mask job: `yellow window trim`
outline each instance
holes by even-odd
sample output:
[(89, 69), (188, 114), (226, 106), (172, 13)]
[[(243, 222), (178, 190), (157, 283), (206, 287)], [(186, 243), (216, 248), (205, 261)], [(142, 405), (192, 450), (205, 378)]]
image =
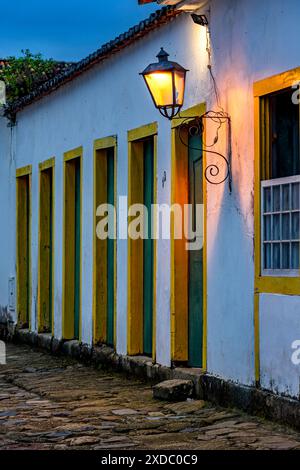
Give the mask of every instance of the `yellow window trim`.
[(300, 295), (300, 277), (285, 277), (261, 276), (261, 180), (268, 176), (266, 171), (261, 169), (261, 146), (265, 139), (265, 133), (261, 135), (261, 110), (260, 105), (262, 97), (291, 87), (296, 83), (300, 81), (300, 67), (283, 73), (266, 78), (255, 83), (253, 87), (254, 97), (254, 195), (254, 249), (255, 271), (254, 313), (255, 354), (255, 378), (257, 383), (259, 383), (260, 377), (260, 341), (259, 308), (259, 294), (263, 293), (287, 295)]
[(55, 166), (55, 157), (52, 157), (40, 163), (39, 164), (39, 170), (42, 171), (51, 168)]
[[(179, 361), (186, 361), (188, 358), (188, 347), (187, 338), (184, 328), (176, 330), (176, 305), (177, 301), (175, 297), (179, 297), (184, 294), (182, 287), (176, 286), (175, 275), (176, 264), (175, 255), (174, 224), (174, 220), (171, 218), (171, 354), (172, 360)], [(203, 370), (207, 370), (207, 244), (206, 240), (207, 226), (207, 183), (204, 174), (206, 166), (206, 155), (203, 151), (203, 192), (204, 214), (204, 236), (203, 259), (203, 349), (202, 353), (203, 361)], [(177, 198), (176, 194), (177, 186), (176, 181), (178, 177), (176, 169), (178, 137), (176, 139), (176, 128), (189, 118), (198, 117), (202, 115), (206, 112), (206, 104), (202, 103), (180, 112), (180, 116), (184, 119), (173, 119), (171, 124), (172, 132), (171, 178), (171, 205), (177, 202)], [(186, 309), (180, 310), (178, 314), (187, 325), (188, 317), (188, 313)], [(185, 299), (178, 299), (181, 304), (185, 303)], [(205, 131), (204, 129), (203, 141), (205, 141)], [(186, 273), (181, 273), (184, 278)]]
[(81, 166), (80, 194), (81, 206), (81, 216), (80, 239), (81, 240), (80, 247), (80, 294), (79, 301), (80, 305), (79, 312), (79, 342), (82, 338), (82, 311), (81, 307), (82, 295), (82, 219), (83, 209), (82, 204), (83, 200), (82, 196), (83, 192), (83, 167), (82, 163), (83, 157), (83, 145), (78, 147), (64, 153), (63, 158), (64, 163), (63, 172), (63, 230), (63, 280), (62, 303), (62, 328), (63, 338), (68, 339), (68, 332), (69, 328), (65, 320), (65, 308), (66, 304), (65, 293), (66, 265), (65, 257), (67, 240), (66, 239), (65, 209), (66, 191), (66, 163), (73, 159), (79, 158)]
[[(55, 287), (54, 283), (55, 261), (54, 255), (55, 251), (55, 169), (55, 157), (53, 157), (44, 161), (39, 164), (39, 182), (40, 194), (42, 194), (41, 179), (41, 173), (44, 171), (53, 168), (52, 179), (52, 195), (53, 199), (52, 218), (52, 279), (52, 320), (51, 329), (53, 337), (54, 335), (54, 293)], [(39, 331), (43, 327), (42, 320), (42, 315), (39, 301), (41, 289), (41, 283), (45, 277), (41, 272), (41, 258), (40, 247), (38, 252), (38, 327)], [(39, 202), (39, 248), (40, 246), (41, 238), (41, 206), (40, 207), (41, 199)]]
[(128, 131), (128, 142), (131, 142), (143, 139), (154, 135), (158, 133), (158, 126), (157, 122), (153, 122), (153, 123), (148, 124)]
[[(96, 234), (96, 211), (97, 207), (96, 194), (96, 177), (97, 151), (102, 150), (106, 150), (110, 148), (114, 148), (114, 189), (115, 209), (117, 212), (117, 136), (110, 136), (94, 140), (94, 147), (93, 164), (94, 164), (93, 171), (93, 205), (94, 209), (93, 218), (93, 342), (96, 343), (99, 341), (106, 341), (106, 318), (102, 319), (101, 325), (96, 325), (99, 320), (97, 317), (96, 302), (97, 277), (96, 254), (96, 243), (97, 239)], [(117, 309), (117, 244), (115, 239), (114, 246), (114, 346), (116, 347), (116, 326), (117, 317), (116, 313)], [(104, 279), (104, 283), (108, 280)], [(98, 327), (100, 327), (100, 331), (99, 333)]]
[(180, 111), (180, 118), (173, 118), (171, 122), (171, 128), (174, 129), (178, 127), (182, 124), (187, 122), (192, 119), (203, 115), (206, 111), (206, 107), (205, 103), (201, 103), (201, 104), (196, 105), (183, 111)]
[(83, 147), (81, 146), (78, 147), (64, 153), (64, 162), (66, 162), (75, 158), (82, 158), (83, 152)]
[(109, 148), (116, 147), (117, 145), (117, 136), (108, 136), (110, 137), (99, 138), (101, 139), (96, 139), (94, 142), (94, 150), (99, 150), (104, 149), (104, 150)]
[(263, 79), (254, 83), (254, 97), (259, 97), (273, 93), (282, 90), (286, 88), (290, 88), (296, 83), (300, 81), (300, 67)]
[(29, 165), (16, 169), (16, 177), (20, 177), (30, 175), (32, 174), (32, 165)]
[(261, 145), (264, 135), (261, 135), (260, 124), (260, 100), (263, 96), (289, 88), (296, 82), (300, 82), (300, 67), (265, 79), (255, 83), (253, 88), (254, 90), (254, 117), (255, 155), (254, 163), (255, 167), (255, 179), (254, 188), (255, 192), (254, 209), (255, 239), (254, 248), (255, 246), (255, 291), (258, 293), (268, 293), (288, 295), (300, 295), (300, 272), (298, 277), (287, 277), (261, 276), (261, 214), (260, 216), (261, 202), (260, 200), (261, 196), (260, 189), (262, 177), (261, 168)]
[[(132, 313), (131, 307), (136, 301), (134, 296), (141, 295), (142, 289), (138, 289), (133, 293), (131, 280), (133, 268), (131, 260), (132, 246), (132, 241), (128, 238), (128, 250), (127, 273), (128, 273), (127, 298), (128, 303), (127, 310), (127, 349), (129, 355), (134, 355), (142, 353), (142, 342), (143, 335), (141, 322), (136, 319)], [(128, 131), (128, 208), (132, 203), (132, 190), (134, 186), (132, 169), (133, 165), (132, 163), (134, 151), (134, 144), (138, 144), (140, 140), (153, 136), (154, 138), (154, 159), (153, 163), (154, 169), (154, 204), (157, 204), (157, 143), (158, 123), (154, 122)], [(153, 239), (153, 326), (152, 359), (155, 363), (156, 357), (156, 282), (157, 260), (157, 242)], [(154, 230), (156, 230), (156, 218), (154, 215)], [(143, 262), (141, 257), (140, 262)]]

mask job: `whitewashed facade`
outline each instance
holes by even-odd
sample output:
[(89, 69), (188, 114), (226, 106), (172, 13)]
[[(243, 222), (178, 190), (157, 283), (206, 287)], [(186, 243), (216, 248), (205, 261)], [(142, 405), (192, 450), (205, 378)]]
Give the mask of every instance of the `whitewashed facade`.
[[(206, 346), (206, 363), (204, 367), (208, 373), (241, 384), (254, 386), (258, 379), (263, 388), (299, 399), (300, 366), (292, 362), (292, 343), (300, 338), (300, 278), (297, 291), (267, 292), (258, 293), (255, 283), (254, 247), (256, 243), (254, 225), (255, 214), (254, 195), (255, 180), (254, 97), (254, 83), (300, 66), (300, 34), (299, 30), (300, 4), (297, 0), (211, 0), (203, 9), (209, 18), (211, 39), (212, 68), (220, 94), (220, 104), (232, 119), (232, 194), (228, 188), (228, 181), (220, 185), (206, 184), (207, 267), (207, 289), (205, 293), (207, 307)], [(128, 195), (128, 131), (157, 121), (157, 202), (171, 204), (171, 124), (156, 111), (139, 74), (152, 61), (162, 45), (172, 58), (188, 69), (184, 110), (203, 103), (208, 111), (218, 109), (211, 79), (208, 69), (207, 28), (195, 24), (187, 12), (170, 21), (41, 99), (25, 107), (17, 113), (16, 125), (8, 129), (6, 118), (0, 118), (0, 211), (2, 218), (0, 237), (0, 311), (3, 319), (8, 309), (12, 321), (17, 320), (8, 288), (10, 278), (16, 278), (16, 216), (15, 183), (16, 169), (32, 164), (31, 185), (31, 298), (30, 321), (31, 329), (37, 331), (39, 177), (39, 163), (55, 156), (54, 315), (54, 337), (62, 338), (63, 266), (63, 154), (82, 145), (83, 152), (82, 163), (81, 312), (81, 341), (88, 344), (93, 342), (92, 312), (93, 308), (93, 234), (94, 227), (93, 188), (93, 144), (96, 139), (117, 135), (117, 195)], [(158, 240), (156, 258), (156, 363), (171, 367), (171, 240)], [(127, 341), (128, 245), (126, 240), (117, 240), (116, 341), (116, 352), (124, 355), (128, 353)], [(223, 129), (215, 149), (227, 154), (229, 144)], [(208, 121), (205, 135), (208, 142), (215, 137), (215, 125)], [(207, 163), (213, 161), (213, 156), (207, 155)], [(162, 186), (164, 171), (167, 179)]]

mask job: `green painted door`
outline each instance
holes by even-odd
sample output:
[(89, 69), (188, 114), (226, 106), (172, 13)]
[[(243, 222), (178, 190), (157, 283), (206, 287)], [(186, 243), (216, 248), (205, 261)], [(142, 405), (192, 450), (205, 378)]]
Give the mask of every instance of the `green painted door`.
[[(203, 248), (189, 251), (189, 277), (188, 281), (189, 307), (189, 365), (192, 367), (202, 367), (203, 324)], [(201, 151), (202, 141), (200, 136), (193, 136), (189, 138), (189, 202), (192, 206), (193, 221), (192, 219), (193, 229), (195, 231), (196, 219), (196, 204), (203, 204), (203, 186), (202, 163), (202, 153)]]
[(24, 327), (29, 327), (30, 311), (30, 254), (30, 199), (30, 178), (28, 174), (26, 177), (26, 223), (25, 221), (26, 227), (26, 298), (27, 296), (26, 303), (27, 307), (26, 312), (26, 321)]
[(52, 312), (53, 304), (52, 306), (53, 290), (53, 280), (52, 276), (53, 268), (53, 173), (54, 169), (52, 167), (49, 171), (49, 182), (50, 186), (49, 191), (49, 324), (50, 332), (52, 332)]
[(152, 355), (153, 320), (153, 241), (151, 236), (152, 230), (152, 226), (151, 207), (153, 203), (154, 192), (153, 183), (154, 176), (153, 161), (154, 160), (153, 155), (154, 150), (152, 138), (144, 142), (144, 204), (148, 211), (148, 238), (144, 240), (143, 249), (144, 260), (143, 261), (143, 334), (144, 354), (148, 355)]
[(81, 208), (80, 181), (81, 177), (80, 170), (80, 159), (76, 159), (75, 162), (75, 264), (75, 270), (74, 274), (75, 278), (74, 283), (75, 288), (74, 297), (75, 295), (74, 304), (74, 337), (79, 340), (79, 332), (80, 310), (80, 255), (81, 233)]
[[(108, 238), (107, 241), (107, 344), (113, 346), (114, 342), (114, 239)], [(107, 150), (107, 203), (114, 206), (114, 149), (112, 148)]]

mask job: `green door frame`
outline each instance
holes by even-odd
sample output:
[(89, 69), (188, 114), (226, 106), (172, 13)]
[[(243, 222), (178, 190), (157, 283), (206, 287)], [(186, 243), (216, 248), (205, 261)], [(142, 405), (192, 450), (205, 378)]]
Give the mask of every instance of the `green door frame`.
[[(188, 271), (189, 275), (188, 282), (188, 303), (189, 329), (188, 333), (189, 351), (189, 355), (188, 360), (189, 366), (199, 368), (203, 366), (203, 359), (202, 355), (203, 349), (203, 248), (200, 250), (190, 250), (188, 254)], [(202, 140), (201, 136), (197, 135), (189, 137), (188, 167), (189, 179), (189, 204), (193, 205), (192, 216), (192, 227), (194, 232), (196, 227), (196, 204), (203, 204), (203, 177), (202, 144)]]

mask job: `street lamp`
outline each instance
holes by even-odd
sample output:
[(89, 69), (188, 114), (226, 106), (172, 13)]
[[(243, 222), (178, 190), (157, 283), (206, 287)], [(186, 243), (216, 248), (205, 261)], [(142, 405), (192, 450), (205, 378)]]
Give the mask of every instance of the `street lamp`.
[(144, 78), (145, 82), (153, 100), (155, 107), (159, 110), (162, 115), (170, 120), (178, 114), (184, 102), (185, 82), (187, 70), (177, 63), (168, 60), (169, 55), (162, 47), (157, 56), (158, 62), (150, 64), (141, 74)]

